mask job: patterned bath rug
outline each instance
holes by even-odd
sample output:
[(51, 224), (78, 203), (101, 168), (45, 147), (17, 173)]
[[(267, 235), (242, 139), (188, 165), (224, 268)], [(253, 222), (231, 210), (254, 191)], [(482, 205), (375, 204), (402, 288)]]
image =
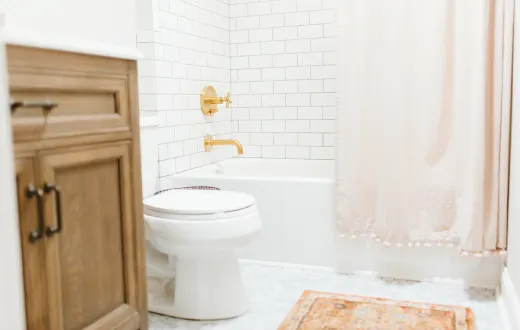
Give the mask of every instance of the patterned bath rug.
[(440, 305), (416, 302), (400, 301), (380, 298), (355, 296), (309, 291), (305, 291), (281, 325), (278, 330), (317, 330), (321, 329), (334, 330), (368, 329), (375, 330), (475, 330), (474, 313), (468, 308), (457, 306)]

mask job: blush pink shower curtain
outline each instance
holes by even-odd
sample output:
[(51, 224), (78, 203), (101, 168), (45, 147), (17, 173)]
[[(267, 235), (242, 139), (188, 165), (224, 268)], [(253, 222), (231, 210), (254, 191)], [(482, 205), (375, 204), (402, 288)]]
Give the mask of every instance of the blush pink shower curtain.
[(513, 0), (340, 0), (340, 81), (337, 156), (337, 229), (341, 237), (371, 237), (386, 245), (409, 246), (459, 246), (464, 253), (476, 254), (502, 251), (506, 247), (507, 211), (513, 24)]

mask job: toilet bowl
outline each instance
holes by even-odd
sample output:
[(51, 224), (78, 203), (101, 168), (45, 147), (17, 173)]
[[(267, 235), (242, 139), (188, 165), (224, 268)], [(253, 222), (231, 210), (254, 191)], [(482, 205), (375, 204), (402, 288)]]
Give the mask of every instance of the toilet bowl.
[(224, 319), (243, 315), (249, 308), (249, 302), (241, 276), (238, 259), (235, 253), (236, 249), (248, 243), (261, 228), (261, 219), (257, 209), (255, 199), (249, 195), (237, 192), (201, 190), (169, 190), (144, 200), (144, 216), (147, 229), (148, 247), (149, 311), (185, 319), (204, 320)]

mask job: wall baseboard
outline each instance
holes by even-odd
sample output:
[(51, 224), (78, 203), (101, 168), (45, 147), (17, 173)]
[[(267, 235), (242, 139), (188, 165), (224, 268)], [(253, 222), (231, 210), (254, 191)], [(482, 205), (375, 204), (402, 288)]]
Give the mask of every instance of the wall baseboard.
[[(347, 273), (343, 273), (336, 269), (332, 267), (317, 266), (296, 264), (279, 262), (264, 261), (249, 259), (240, 259), (240, 263), (247, 265), (254, 265), (266, 267), (270, 267), (292, 269), (327, 272), (346, 275), (347, 274), (369, 278), (385, 277), (390, 278), (396, 278), (400, 279), (409, 280), (408, 278), (395, 277), (389, 276), (383, 276), (376, 272), (363, 270), (355, 271)], [(427, 279), (422, 278), (418, 279), (411, 279), (417, 281), (429, 282), (434, 283), (452, 283), (464, 284), (465, 282), (461, 280), (446, 278), (429, 278)]]
[(520, 298), (518, 295), (508, 270), (506, 266), (503, 270), (501, 284), (500, 288), (499, 303), (503, 318), (506, 324), (509, 325), (509, 329), (512, 330), (520, 329), (520, 315), (518, 312), (520, 309)]

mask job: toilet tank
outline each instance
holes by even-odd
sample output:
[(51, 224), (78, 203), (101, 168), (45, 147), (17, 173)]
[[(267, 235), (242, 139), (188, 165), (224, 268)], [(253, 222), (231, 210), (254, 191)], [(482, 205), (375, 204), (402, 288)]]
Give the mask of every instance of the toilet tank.
[(140, 122), (141, 156), (142, 178), (143, 198), (150, 197), (157, 191), (158, 169), (159, 164), (158, 147), (158, 117), (155, 116), (151, 117), (141, 117)]

